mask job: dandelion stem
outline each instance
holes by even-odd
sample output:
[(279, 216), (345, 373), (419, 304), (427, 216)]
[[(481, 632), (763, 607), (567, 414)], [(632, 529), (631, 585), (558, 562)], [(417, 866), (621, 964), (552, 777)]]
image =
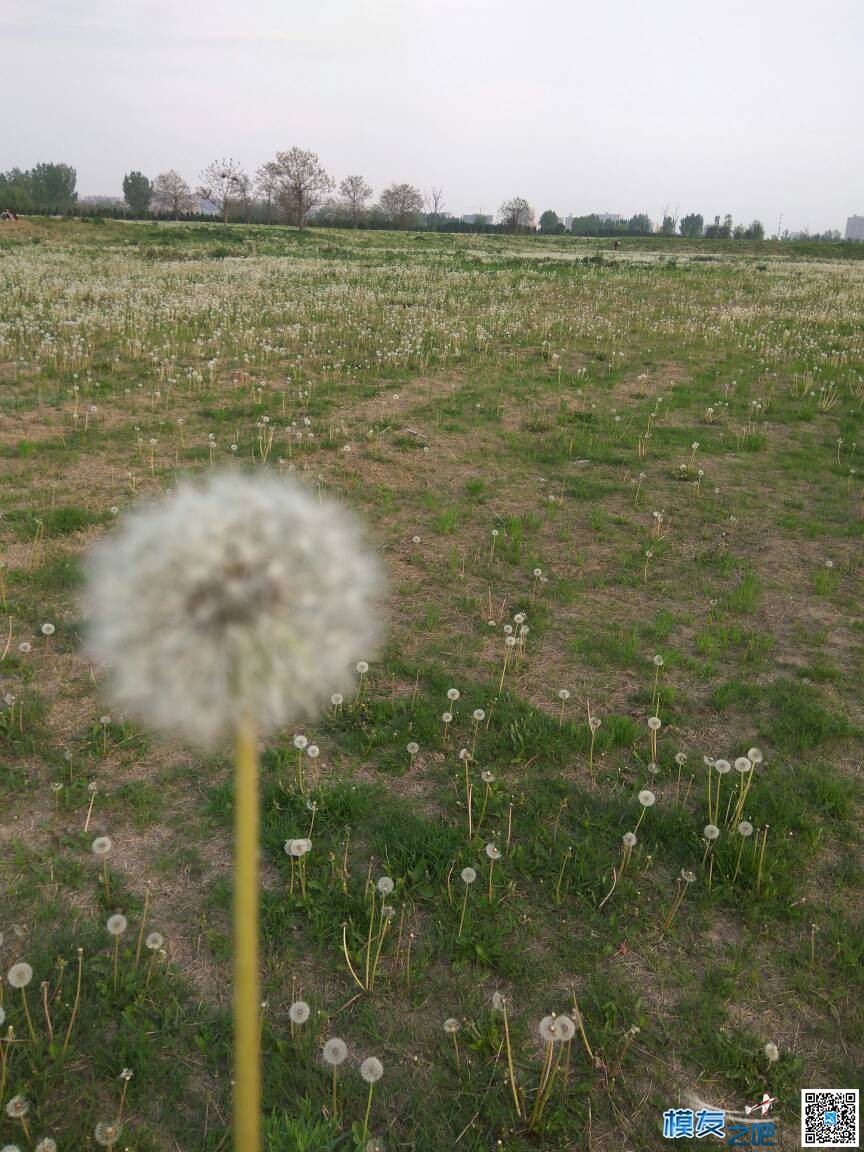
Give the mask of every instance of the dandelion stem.
[(260, 1152), (260, 1057), (258, 1047), (259, 986), (258, 981), (258, 887), (257, 864), (259, 833), (258, 766), (257, 741), (254, 725), (248, 717), (238, 725), (236, 737), (235, 863), (234, 924), (235, 937), (234, 994), (235, 1084), (235, 1147), (238, 1152)]
[(74, 998), (72, 1011), (66, 1033), (63, 1046), (60, 1055), (60, 1059), (61, 1065), (65, 1056), (73, 1029), (77, 1016), (79, 1006), (82, 980), (83, 962), (83, 951), (80, 947), (78, 950), (78, 962), (75, 997)]
[(21, 991), (24, 1010), (29, 1033), (32, 1041), (35, 1045), (37, 1042), (37, 1038), (30, 1012), (25, 988), (21, 986)]
[(368, 1124), (371, 1112), (372, 1098), (373, 1098), (374, 1082), (369, 1084), (369, 1090), (366, 1111), (364, 1118), (362, 1141), (365, 1141), (368, 1135)]
[(347, 946), (347, 925), (343, 923), (342, 930), (343, 952), (345, 956), (347, 965), (352, 976), (360, 989), (365, 991), (365, 986), (357, 974), (351, 962)]
[(510, 1041), (508, 1016), (506, 1000), (503, 1006), (503, 1016), (505, 1039), (505, 1045), (508, 1069), (508, 1076), (512, 1094), (518, 1117), (521, 1118), (523, 1114), (520, 1102), (518, 1087), (515, 1074)]

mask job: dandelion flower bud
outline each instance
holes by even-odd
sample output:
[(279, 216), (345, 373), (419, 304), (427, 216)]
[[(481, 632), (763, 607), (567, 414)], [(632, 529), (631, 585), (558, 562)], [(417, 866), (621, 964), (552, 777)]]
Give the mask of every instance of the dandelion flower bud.
[(474, 710), (472, 714), (474, 720), (479, 723), (485, 719), (485, 711), (479, 708)]
[(468, 866), (461, 871), (461, 878), (466, 885), (469, 885), (475, 882), (477, 877), (477, 873), (472, 867)]
[(326, 1063), (334, 1067), (341, 1065), (347, 1057), (347, 1047), (345, 1043), (341, 1038), (333, 1037), (325, 1042), (323, 1049), (323, 1058)]
[(704, 837), (709, 841), (714, 841), (720, 836), (720, 829), (715, 825), (709, 824), (704, 827)]
[(646, 808), (654, 805), (656, 798), (655, 794), (651, 790), (645, 789), (639, 792), (638, 797), (639, 803)]
[(490, 842), (485, 845), (485, 853), (488, 858), (493, 861), (498, 861), (501, 857), (501, 852), (495, 844)]
[(215, 746), (233, 733), (244, 718), (251, 717), (263, 733), (314, 712), (336, 690), (350, 682), (348, 670), (357, 653), (373, 643), (379, 628), (371, 603), (378, 584), (378, 564), (363, 550), (353, 520), (294, 483), (265, 477), (246, 477), (231, 473), (200, 487), (184, 484), (168, 499), (137, 512), (112, 536), (93, 550), (88, 576), (89, 651), (93, 658), (110, 666), (111, 691), (118, 705), (159, 729), (176, 732), (203, 746)]
[(444, 1021), (443, 1028), (445, 1033), (449, 1035), (454, 1035), (460, 1030), (461, 1025), (457, 1018), (449, 1018)]
[(388, 876), (382, 876), (377, 883), (377, 890), (382, 895), (388, 895), (393, 892), (395, 885), (393, 879)]
[(765, 1044), (763, 1051), (769, 1063), (773, 1063), (779, 1061), (779, 1050), (776, 1044), (769, 1042)]
[(360, 1070), (360, 1074), (364, 1081), (371, 1084), (376, 1082), (383, 1076), (384, 1070), (382, 1063), (378, 1058), (372, 1056), (367, 1058), (361, 1063)]
[(119, 936), (126, 932), (127, 926), (127, 918), (122, 914), (118, 913), (109, 917), (106, 926), (108, 932), (113, 936)]
[(6, 1105), (5, 1109), (7, 1116), (13, 1119), (21, 1119), (27, 1115), (30, 1109), (29, 1101), (22, 1095), (17, 1095), (10, 1098)]
[(634, 832), (628, 831), (622, 835), (622, 842), (626, 848), (633, 848), (637, 842), (637, 838)]
[(164, 938), (159, 932), (155, 931), (148, 934), (145, 941), (145, 945), (149, 950), (154, 951), (161, 949), (164, 943)]
[(33, 977), (33, 969), (28, 963), (21, 961), (11, 966), (7, 973), (7, 981), (11, 987), (20, 989), (29, 985)]
[(743, 820), (737, 824), (737, 830), (740, 835), (745, 838), (753, 835), (754, 827), (749, 821)]
[(289, 1017), (292, 1023), (299, 1025), (305, 1024), (309, 1019), (311, 1012), (310, 1006), (305, 1001), (299, 1000), (291, 1004), (289, 1011)]

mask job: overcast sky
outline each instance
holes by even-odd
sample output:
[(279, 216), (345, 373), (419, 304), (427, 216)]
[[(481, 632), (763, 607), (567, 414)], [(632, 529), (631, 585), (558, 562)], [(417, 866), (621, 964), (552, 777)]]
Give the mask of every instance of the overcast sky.
[(783, 213), (783, 228), (844, 229), (847, 214), (864, 214), (864, 0), (311, 0), (24, 0), (0, 0), (0, 169), (62, 159), (77, 168), (80, 194), (119, 194), (123, 172), (139, 168), (152, 177), (173, 166), (192, 183), (209, 160), (233, 155), (251, 171), (277, 151), (295, 145), (314, 149), (334, 177), (361, 172), (377, 191), (393, 180), (443, 188), (449, 212), (494, 211), (507, 196), (524, 195), (539, 211), (647, 213), (656, 219), (664, 210), (762, 219), (770, 234)]

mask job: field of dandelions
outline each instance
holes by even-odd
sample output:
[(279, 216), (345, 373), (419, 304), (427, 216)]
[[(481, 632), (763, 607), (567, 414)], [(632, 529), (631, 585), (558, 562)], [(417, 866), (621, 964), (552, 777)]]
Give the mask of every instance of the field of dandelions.
[[(864, 265), (775, 249), (635, 245), (618, 253), (581, 241), (49, 221), (0, 231), (0, 864), (0, 1146), (25, 1152), (100, 1148), (213, 1152), (231, 1147), (231, 832), (233, 789), (230, 757), (153, 735), (105, 700), (104, 671), (83, 649), (82, 569), (91, 547), (136, 505), (187, 478), (267, 470), (356, 511), (386, 573), (386, 636), (313, 722), (262, 739), (261, 881), (264, 1144), (267, 1151), (660, 1149), (663, 1109), (709, 1105), (738, 1113), (766, 1090), (776, 1097), (777, 1147), (795, 1148), (799, 1088), (856, 1085), (864, 1059), (861, 795), (864, 521)], [(207, 692), (181, 669), (171, 671), (180, 709)]]

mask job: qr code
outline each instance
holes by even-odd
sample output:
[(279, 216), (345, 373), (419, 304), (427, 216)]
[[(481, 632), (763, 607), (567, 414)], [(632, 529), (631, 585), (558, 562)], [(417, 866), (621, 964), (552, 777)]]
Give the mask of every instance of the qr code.
[(802, 1089), (801, 1094), (801, 1143), (804, 1148), (859, 1148), (859, 1089)]

